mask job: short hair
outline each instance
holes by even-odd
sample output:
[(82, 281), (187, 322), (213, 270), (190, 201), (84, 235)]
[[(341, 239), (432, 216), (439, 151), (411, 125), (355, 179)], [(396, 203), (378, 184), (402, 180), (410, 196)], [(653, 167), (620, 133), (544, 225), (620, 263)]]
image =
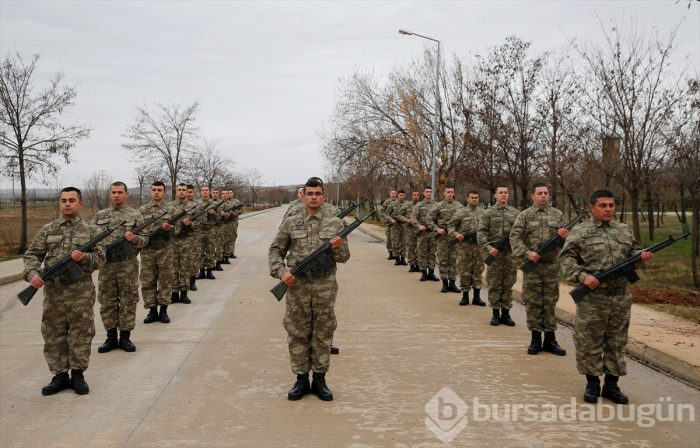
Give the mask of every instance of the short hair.
[(448, 189), (452, 189), (454, 190), (455, 188), (453, 184), (446, 184), (444, 188), (446, 189), (444, 190)]
[(472, 195), (480, 195), (478, 191), (474, 190), (471, 190), (467, 192), (467, 196)]
[(185, 186), (189, 189), (195, 190), (193, 189), (195, 188), (194, 185), (190, 184), (188, 184)]
[(401, 194), (405, 194), (405, 191), (402, 189), (401, 189), (396, 193)]
[(187, 188), (187, 185), (184, 183), (180, 183), (176, 186), (179, 187), (183, 187)]
[(111, 191), (111, 187), (123, 187), (125, 192), (129, 192), (128, 191), (127, 185), (124, 182), (120, 181), (115, 181), (110, 185), (110, 189)]
[(152, 186), (163, 187), (165, 190), (165, 186), (164, 182), (157, 180), (152, 183)]
[(316, 177), (310, 177), (304, 185), (304, 193), (306, 193), (306, 188), (309, 187), (320, 187), (322, 191), (324, 191), (324, 187), (323, 182), (320, 178)]
[(543, 187), (548, 188), (547, 184), (546, 184), (542, 182), (537, 182), (532, 185), (530, 191), (531, 194), (534, 194), (537, 188), (539, 188)]
[(590, 203), (591, 205), (595, 205), (597, 201), (598, 198), (610, 198), (615, 199), (614, 195), (611, 191), (602, 189), (600, 190), (596, 190), (590, 197)]
[(502, 184), (503, 185), (500, 185), (496, 186), (495, 191), (499, 191), (497, 190), (501, 188), (506, 188), (504, 189), (508, 190), (508, 187), (507, 186)]
[(424, 190), (431, 190), (432, 192), (432, 187), (430, 186), (426, 186), (425, 185)]
[(68, 187), (66, 187), (61, 190), (59, 195), (65, 192), (76, 192), (79, 200), (82, 200), (82, 195), (81, 191), (78, 188), (70, 186)]

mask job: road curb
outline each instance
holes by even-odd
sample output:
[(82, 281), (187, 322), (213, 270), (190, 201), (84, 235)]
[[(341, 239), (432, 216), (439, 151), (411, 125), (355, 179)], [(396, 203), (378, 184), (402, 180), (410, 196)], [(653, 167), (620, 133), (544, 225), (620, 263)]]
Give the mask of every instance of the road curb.
[(18, 274), (14, 274), (1, 277), (0, 278), (0, 286), (2, 286), (22, 279), (22, 274), (20, 273)]

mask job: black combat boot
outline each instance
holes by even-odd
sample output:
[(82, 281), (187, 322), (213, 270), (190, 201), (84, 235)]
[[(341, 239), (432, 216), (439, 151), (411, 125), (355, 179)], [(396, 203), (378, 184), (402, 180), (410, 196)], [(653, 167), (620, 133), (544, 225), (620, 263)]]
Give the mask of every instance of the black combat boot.
[(539, 353), (542, 349), (542, 339), (540, 331), (531, 331), (532, 335), (531, 342), (527, 350), (527, 354), (535, 355)]
[(217, 260), (213, 269), (217, 271), (222, 271), (224, 270), (222, 266), (221, 267), (221, 262)]
[(457, 293), (461, 293), (461, 291), (456, 285), (456, 280), (452, 279), (450, 281), (449, 279), (448, 291), (450, 292)]
[(410, 272), (421, 272), (420, 268), (416, 265), (410, 265), (409, 273)]
[(238, 257), (234, 254), (236, 253), (232, 253), (230, 257), (230, 258), (235, 259)]
[(293, 387), (288, 392), (288, 400), (295, 401), (300, 399), (311, 391), (311, 388), (308, 376), (308, 374), (298, 374), (297, 379)]
[(462, 292), (462, 297), (459, 303), (460, 306), (464, 306), (469, 305), (469, 290), (466, 290)]
[(480, 293), (481, 289), (479, 288), (473, 288), (474, 293), (473, 297), (472, 304), (479, 306), (486, 306), (486, 303), (482, 301), (480, 297)]
[(84, 375), (82, 370), (73, 369), (71, 372), (71, 385), (77, 395), (85, 395), (89, 393), (89, 387), (84, 378)]
[(604, 384), (602, 390), (602, 397), (609, 399), (617, 404), (628, 404), (629, 400), (626, 394), (621, 391), (618, 385), (618, 381), (619, 377), (614, 375), (606, 374), (604, 378)]
[(403, 264), (401, 262), (401, 258), (400, 256), (396, 256), (395, 258), (395, 262), (394, 264), (395, 266), (399, 266)]
[(102, 345), (98, 347), (98, 353), (105, 353), (110, 351), (119, 347), (119, 343), (117, 337), (117, 327), (107, 330), (107, 339)]
[(401, 258), (400, 256), (400, 262), (399, 264), (403, 266), (409, 265), (408, 264), (405, 259), (406, 258), (402, 256)]
[(395, 258), (394, 254), (392, 253), (394, 252), (389, 251), (389, 255), (387, 259), (388, 260), (394, 260)]
[(338, 355), (340, 350), (338, 349), (340, 348), (332, 345), (330, 349), (330, 354), (333, 355)]
[(549, 352), (554, 354), (558, 356), (566, 356), (566, 350), (561, 347), (558, 343), (555, 338), (555, 332), (545, 332), (544, 342), (542, 346), (542, 351)]
[(442, 279), (442, 287), (440, 291), (442, 293), (447, 293), (448, 291), (448, 280), (446, 279)]
[(55, 394), (60, 391), (71, 387), (70, 379), (67, 372), (60, 372), (53, 377), (50, 383), (43, 387), (41, 391), (42, 395), (46, 396)]
[(179, 291), (175, 291), (171, 293), (171, 303), (176, 303), (180, 302), (179, 293)]
[(434, 269), (429, 269), (428, 272), (428, 280), (436, 281), (440, 281), (440, 279), (439, 278), (435, 276)]
[(500, 322), (500, 316), (499, 309), (497, 308), (493, 308), (492, 311), (492, 318), (490, 322), (490, 325), (494, 326), (498, 326)]
[(419, 280), (420, 281), (427, 281), (428, 279), (428, 271), (426, 270), (421, 270), (422, 274)]
[(598, 376), (586, 375), (587, 381), (583, 397), (584, 401), (588, 403), (596, 403), (601, 393), (600, 380)]
[(223, 261), (222, 259), (221, 264), (231, 264), (230, 260), (229, 262), (229, 258), (226, 254), (224, 257), (223, 255)]
[(180, 291), (180, 302), (184, 304), (190, 304), (191, 302), (191, 300), (189, 298), (186, 290), (182, 291)]
[(515, 323), (511, 318), (509, 314), (509, 310), (505, 308), (501, 309), (501, 313), (500, 322), (508, 326), (513, 326), (516, 324)]
[(130, 331), (124, 330), (120, 330), (119, 342), (118, 344), (121, 349), (126, 352), (134, 352), (136, 349), (135, 345), (130, 341)]
[(196, 276), (191, 276), (190, 279), (189, 289), (192, 291), (197, 291), (196, 280)]
[(206, 279), (214, 280), (215, 278), (215, 276), (213, 274), (213, 269), (211, 268), (207, 268), (206, 271)]
[(170, 323), (170, 319), (168, 314), (167, 311), (168, 306), (166, 305), (161, 305), (159, 316), (159, 319), (161, 323)]
[(143, 322), (146, 324), (152, 323), (159, 319), (157, 310), (157, 306), (152, 306), (154, 307), (150, 307), (148, 315), (146, 317)]
[(324, 401), (333, 401), (333, 395), (331, 391), (328, 387), (325, 380), (325, 373), (313, 372), (313, 381), (311, 387), (311, 393), (315, 395), (320, 399)]
[(206, 277), (205, 268), (200, 268), (200, 270), (196, 278), (197, 279), (205, 279)]

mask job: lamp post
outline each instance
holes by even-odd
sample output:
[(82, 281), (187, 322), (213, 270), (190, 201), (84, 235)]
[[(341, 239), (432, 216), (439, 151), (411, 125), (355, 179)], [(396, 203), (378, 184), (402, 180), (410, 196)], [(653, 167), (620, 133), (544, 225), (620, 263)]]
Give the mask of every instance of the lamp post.
[(432, 122), (433, 131), (432, 136), (432, 148), (431, 171), (431, 187), (434, 193), (432, 194), (436, 194), (435, 187), (436, 189), (436, 150), (438, 143), (438, 135), (437, 126), (439, 106), (439, 85), (440, 63), (440, 58), (441, 42), (436, 39), (416, 33), (400, 29), (398, 34), (417, 36), (437, 43), (436, 71), (435, 82), (435, 104)]

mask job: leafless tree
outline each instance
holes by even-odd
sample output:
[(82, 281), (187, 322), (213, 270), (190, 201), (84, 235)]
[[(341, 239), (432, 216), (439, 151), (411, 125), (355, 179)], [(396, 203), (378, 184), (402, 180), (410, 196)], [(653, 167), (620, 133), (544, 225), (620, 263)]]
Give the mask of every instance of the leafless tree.
[(27, 179), (37, 175), (44, 181), (47, 175), (56, 173), (59, 168), (54, 159), (61, 159), (65, 163), (70, 163), (70, 151), (80, 139), (87, 138), (90, 132), (89, 128), (76, 125), (64, 126), (59, 121), (59, 117), (72, 105), (77, 93), (75, 88), (64, 84), (64, 74), (56, 73), (44, 90), (36, 92), (33, 78), (39, 57), (35, 54), (27, 65), (18, 52), (3, 58), (0, 70), (0, 98), (2, 102), (0, 109), (0, 158), (7, 169), (7, 174), (14, 176), (16, 171), (19, 175), (21, 192), (21, 231), (19, 253), (25, 252), (27, 248)]
[(251, 202), (252, 206), (255, 206), (257, 200), (257, 196), (263, 180), (263, 177), (259, 170), (255, 168), (245, 170), (244, 178), (246, 185), (250, 191), (251, 197)]
[(100, 171), (93, 174), (85, 183), (83, 194), (83, 198), (91, 208), (92, 213), (94, 214), (98, 211), (107, 207), (109, 203), (109, 198), (108, 194), (110, 185), (111, 183), (110, 178), (104, 171)]
[(184, 179), (198, 188), (205, 186), (211, 187), (223, 185), (233, 166), (233, 162), (222, 155), (216, 148), (218, 141), (203, 139), (198, 145), (196, 150), (188, 155), (187, 161), (184, 165), (182, 172)]
[(136, 167), (135, 175), (135, 179), (138, 185), (139, 193), (138, 202), (140, 206), (144, 203), (144, 189), (155, 181), (160, 180), (164, 175), (163, 171), (161, 166), (156, 166), (149, 164), (145, 165), (140, 165)]

